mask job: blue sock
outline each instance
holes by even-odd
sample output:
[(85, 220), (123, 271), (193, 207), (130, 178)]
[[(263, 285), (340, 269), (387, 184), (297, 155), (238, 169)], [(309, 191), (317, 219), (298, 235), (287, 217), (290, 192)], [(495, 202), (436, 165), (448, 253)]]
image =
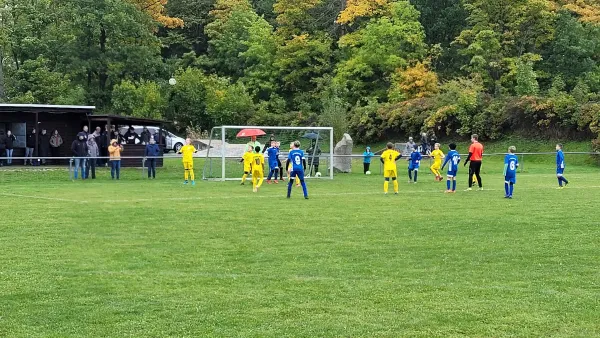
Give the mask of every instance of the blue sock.
[(509, 188), (509, 184), (505, 182), (505, 196), (510, 196)]
[(410, 169), (408, 169), (408, 172), (409, 180), (412, 180), (412, 170)]
[(287, 195), (288, 198), (289, 196), (290, 198), (291, 194), (293, 183), (294, 180), (292, 179), (291, 178), (288, 184)]
[(512, 197), (514, 189), (514, 184), (511, 183), (510, 185), (510, 189), (509, 189), (510, 191), (509, 196), (510, 196)]
[(415, 171), (414, 174), (414, 182), (417, 182), (418, 176), (418, 171)]
[(455, 191), (456, 191), (456, 180), (453, 180), (452, 183), (452, 190)]
[(447, 182), (447, 190), (450, 190), (451, 188), (451, 180), (448, 179)]
[(301, 182), (302, 190), (303, 188), (304, 197), (308, 197), (307, 188), (304, 180), (302, 180)]
[(558, 181), (559, 187), (560, 187), (564, 186), (562, 184), (562, 177), (558, 177)]

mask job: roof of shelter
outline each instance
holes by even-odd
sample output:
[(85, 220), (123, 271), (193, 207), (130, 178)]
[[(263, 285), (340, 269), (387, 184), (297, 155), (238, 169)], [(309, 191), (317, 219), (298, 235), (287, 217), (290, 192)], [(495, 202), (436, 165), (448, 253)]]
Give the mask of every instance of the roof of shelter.
[(168, 121), (145, 118), (132, 117), (128, 116), (110, 115), (93, 115), (89, 116), (89, 121), (97, 121), (99, 120), (104, 121), (110, 119), (112, 124), (129, 125), (133, 125), (133, 124), (137, 125), (158, 126), (168, 123)]
[(32, 104), (8, 104), (2, 103), (0, 106), (0, 113), (20, 112), (21, 113), (58, 113), (56, 114), (65, 113), (79, 113), (84, 114), (91, 115), (95, 109), (95, 106), (87, 106), (65, 105), (54, 105)]

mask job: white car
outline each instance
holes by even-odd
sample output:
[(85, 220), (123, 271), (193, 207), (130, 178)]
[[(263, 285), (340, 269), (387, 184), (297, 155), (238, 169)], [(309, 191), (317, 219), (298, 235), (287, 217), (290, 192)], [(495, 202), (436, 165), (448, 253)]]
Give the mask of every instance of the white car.
[[(164, 151), (167, 153), (171, 151), (178, 152), (185, 143), (185, 139), (174, 134), (162, 128), (163, 138), (165, 139), (166, 143)], [(145, 128), (147, 128), (151, 134), (157, 134), (161, 128), (157, 127), (149, 126)], [(135, 125), (133, 127), (138, 135), (141, 135), (144, 127)], [(122, 135), (124, 135), (129, 130), (129, 126), (124, 126), (119, 128)]]

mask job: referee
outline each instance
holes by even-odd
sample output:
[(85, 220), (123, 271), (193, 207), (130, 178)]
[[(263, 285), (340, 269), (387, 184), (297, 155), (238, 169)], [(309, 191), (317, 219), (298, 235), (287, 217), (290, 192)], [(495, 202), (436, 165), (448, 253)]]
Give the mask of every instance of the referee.
[(474, 133), (471, 137), (471, 141), (472, 143), (469, 149), (469, 153), (466, 161), (464, 164), (465, 166), (470, 161), (468, 183), (469, 188), (465, 191), (471, 191), (473, 183), (473, 175), (475, 175), (479, 186), (479, 191), (483, 190), (481, 178), (480, 174), (482, 163), (482, 157), (484, 148), (482, 144), (478, 140), (478, 135)]

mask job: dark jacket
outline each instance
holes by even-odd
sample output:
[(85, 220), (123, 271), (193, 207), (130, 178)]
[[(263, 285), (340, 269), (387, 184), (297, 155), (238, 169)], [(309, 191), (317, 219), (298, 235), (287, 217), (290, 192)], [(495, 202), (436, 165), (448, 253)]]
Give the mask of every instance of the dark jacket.
[[(6, 141), (7, 137), (4, 135), (0, 135), (0, 154), (3, 154), (3, 152), (6, 148)], [(1, 156), (3, 156), (4, 155), (0, 155)]]
[(50, 154), (50, 135), (48, 134), (41, 134), (38, 136), (39, 144), (39, 155), (42, 157), (48, 157)]
[(146, 143), (150, 143), (149, 142), (151, 135), (149, 131), (147, 130), (144, 131), (143, 130), (140, 136), (142, 142), (148, 144)]
[(11, 136), (6, 136), (5, 140), (4, 138), (5, 148), (9, 150), (11, 149), (14, 149), (14, 143), (16, 140), (16, 136), (13, 134), (9, 135)]
[(126, 144), (133, 145), (137, 144), (136, 143), (136, 139), (139, 140), (139, 136), (135, 131), (131, 132), (132, 131), (127, 131), (124, 136), (126, 141)]
[(145, 152), (145, 156), (154, 157), (156, 157), (160, 155), (160, 146), (159, 148), (158, 144), (147, 144), (146, 147)]
[(99, 149), (106, 148), (108, 147), (108, 141), (107, 133), (104, 131), (103, 131), (98, 135), (95, 134), (95, 138), (94, 139)]
[(316, 148), (312, 146), (308, 149), (307, 148), (306, 156), (308, 160), (309, 165), (319, 165), (319, 157), (322, 153), (321, 149), (317, 146)]
[(27, 135), (26, 143), (26, 147), (29, 148), (35, 148), (36, 146), (36, 134), (34, 133), (29, 133), (31, 134)]
[(87, 157), (88, 155), (88, 149), (86, 141), (77, 139), (78, 140), (73, 141), (71, 148), (74, 157)]

